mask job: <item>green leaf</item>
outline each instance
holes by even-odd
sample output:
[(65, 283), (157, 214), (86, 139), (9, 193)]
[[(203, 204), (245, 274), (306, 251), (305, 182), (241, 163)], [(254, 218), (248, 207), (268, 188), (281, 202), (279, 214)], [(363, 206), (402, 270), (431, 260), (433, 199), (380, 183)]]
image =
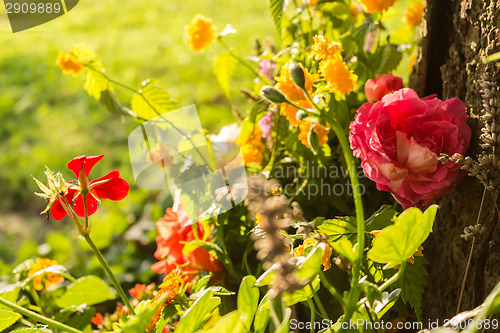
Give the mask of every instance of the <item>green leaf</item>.
[(282, 27), (282, 19), (284, 11), (285, 5), (285, 0), (269, 0), (269, 6), (270, 12), (277, 30), (279, 35), (281, 35)]
[(160, 318), (157, 323), (156, 326), (156, 332), (158, 333), (162, 333), (165, 327), (170, 321), (178, 312), (174, 303), (170, 303), (163, 307)]
[(122, 333), (132, 333), (145, 332), (148, 325), (154, 315), (164, 303), (165, 298), (166, 299), (167, 295), (163, 295), (160, 299), (155, 307), (151, 307), (151, 300), (141, 302), (135, 309), (136, 315), (128, 318), (125, 324), (119, 332)]
[(221, 301), (219, 297), (213, 297), (213, 291), (207, 291), (203, 296), (196, 300), (188, 310), (184, 314), (179, 321), (176, 331), (178, 333), (191, 333), (196, 331), (202, 327), (203, 325), (209, 318), (213, 312), (219, 305)]
[(331, 245), (334, 251), (338, 254), (344, 257), (352, 263), (356, 262), (357, 256), (357, 255), (354, 250), (352, 242), (347, 238), (343, 237), (334, 242), (332, 242)]
[(285, 302), (286, 306), (291, 306), (297, 303), (306, 301), (308, 299), (312, 297), (313, 297), (314, 292), (315, 292), (319, 289), (320, 285), (320, 278), (316, 277), (311, 283), (313, 287), (312, 291), (309, 284), (304, 287), (304, 288), (297, 290), (292, 293), (285, 292), (283, 295), (283, 299)]
[(379, 319), (383, 317), (383, 315), (393, 307), (397, 300), (400, 294), (401, 290), (400, 288), (396, 289), (390, 293), (386, 292), (382, 292), (382, 296), (380, 301), (375, 301), (374, 304), (374, 310), (377, 315)]
[(336, 219), (326, 220), (318, 227), (319, 232), (329, 237), (329, 240), (335, 242), (341, 237), (345, 237), (354, 242), (357, 234), (357, 229), (356, 225), (355, 218), (351, 217), (337, 217)]
[(256, 281), (255, 276), (249, 275), (243, 278), (238, 292), (237, 301), (237, 306), (239, 311), (246, 317), (243, 321), (245, 325), (245, 327), (249, 330), (254, 317), (255, 312), (257, 308), (259, 299), (259, 290), (255, 285)]
[(397, 45), (390, 44), (386, 44), (380, 48), (375, 52), (375, 68), (376, 68), (375, 72), (383, 74), (387, 73), (395, 69), (399, 64), (402, 58), (402, 53), (398, 49)]
[(0, 331), (2, 331), (7, 328), (14, 324), (14, 323), (22, 317), (21, 315), (15, 312), (4, 310), (0, 310)]
[(397, 212), (391, 205), (383, 205), (369, 218), (366, 221), (366, 231), (381, 230), (390, 225), (394, 223), (394, 219), (396, 218)]
[(270, 314), (270, 310), (268, 306), (264, 306), (269, 304), (268, 300), (266, 295), (261, 301), (258, 306), (256, 313), (255, 312), (254, 329), (255, 333), (261, 333), (265, 332), (265, 330), (269, 321)]
[(485, 59), (485, 62), (490, 62), (500, 60), (500, 52), (496, 52), (498, 53), (495, 53), (489, 56)]
[(188, 297), (188, 300), (195, 300), (203, 296), (206, 292), (208, 290), (212, 291), (214, 295), (219, 296), (228, 296), (235, 295), (235, 293), (230, 291), (227, 289), (221, 286), (213, 286), (206, 288), (202, 288), (199, 292), (192, 294)]
[(279, 268), (279, 264), (275, 263), (268, 269), (258, 278), (256, 282), (256, 286), (259, 287), (265, 286), (271, 284), (275, 277), (277, 273), (275, 270)]
[(404, 302), (409, 304), (414, 310), (419, 321), (422, 321), (421, 301), (426, 283), (426, 277), (428, 274), (424, 265), (426, 262), (425, 258), (416, 256), (414, 264), (407, 264), (404, 274), (395, 282), (394, 286), (401, 289), (401, 296)]
[(105, 301), (114, 299), (117, 297), (111, 293), (109, 286), (96, 276), (87, 276), (79, 279), (68, 287), (65, 293), (60, 298), (56, 300), (56, 303), (59, 307), (64, 308), (74, 306), (78, 306), (83, 304), (92, 305), (101, 303)]
[(85, 71), (84, 84), (84, 88), (90, 96), (94, 97), (95, 99), (99, 101), (101, 96), (101, 93), (106, 90), (111, 88), (111, 84), (105, 76), (105, 70), (103, 66), (100, 61), (88, 66), (88, 67)]
[(43, 332), (47, 332), (48, 328), (48, 326), (42, 325), (39, 324), (34, 327), (30, 328), (20, 328), (13, 331), (10, 333), (32, 333)]
[(224, 316), (216, 323), (214, 327), (206, 330), (201, 330), (197, 332), (199, 333), (242, 333), (250, 331), (244, 327), (244, 323), (246, 315), (239, 310), (236, 310), (229, 313)]
[(304, 261), (294, 273), (300, 281), (306, 283), (319, 273), (321, 269), (321, 265), (323, 256), (325, 249), (326, 243), (320, 243), (313, 248), (306, 257)]
[(105, 106), (110, 113), (115, 114), (128, 114), (118, 101), (114, 92), (109, 89), (107, 89), (103, 91), (102, 90), (99, 102), (104, 106)]
[(287, 307), (284, 312), (284, 317), (279, 327), (277, 329), (276, 327), (275, 333), (288, 333), (290, 330), (290, 320), (292, 312), (291, 308)]
[(235, 57), (235, 53), (234, 49), (224, 53), (219, 54), (214, 60), (213, 67), (213, 72), (228, 99), (231, 100), (230, 83), (237, 61)]
[(138, 93), (134, 94), (131, 100), (131, 110), (136, 113), (138, 117), (148, 120), (164, 113), (178, 108), (178, 105), (172, 97), (172, 95), (164, 91), (162, 87), (158, 85), (159, 80), (147, 80), (142, 83)]
[(438, 206), (432, 204), (423, 214), (419, 209), (414, 207), (406, 210), (400, 215), (393, 225), (387, 227), (379, 234), (374, 242), (372, 249), (368, 253), (368, 258), (379, 263), (387, 263), (389, 269), (405, 261), (415, 253), (420, 245), (425, 241), (431, 232)]
[[(0, 296), (4, 299), (13, 303), (16, 303), (19, 295), (20, 289), (18, 282), (17, 284), (9, 285), (0, 289)], [(10, 310), (10, 308), (6, 306), (0, 304), (0, 310)]]

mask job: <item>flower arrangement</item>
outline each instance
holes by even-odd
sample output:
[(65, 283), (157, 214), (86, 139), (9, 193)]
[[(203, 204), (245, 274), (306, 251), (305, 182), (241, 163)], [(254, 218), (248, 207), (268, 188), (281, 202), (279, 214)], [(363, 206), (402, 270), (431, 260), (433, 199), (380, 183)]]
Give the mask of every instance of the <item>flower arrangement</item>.
[[(228, 50), (214, 57), (214, 72), (225, 96), (231, 101), (230, 81), (237, 63), (252, 76), (243, 94), (248, 100), (248, 112), (238, 114), (242, 121), (222, 127), (218, 134), (201, 134), (208, 147), (223, 143), (236, 145), (245, 165), (247, 181), (242, 188), (230, 185), (233, 159), (216, 150), (205, 153), (192, 141), (197, 140), (162, 118), (180, 107), (174, 98), (154, 80), (143, 81), (138, 90), (113, 78), (105, 70), (104, 63), (92, 49), (82, 44), (74, 46), (69, 53), (59, 53), (56, 62), (64, 74), (83, 75), (83, 86), (89, 95), (113, 113), (132, 119), (143, 128), (149, 120), (159, 117), (183, 138), (177, 147), (146, 140), (144, 162), (180, 181), (224, 169), (224, 184), (217, 188), (180, 186), (171, 196), (171, 205), (162, 211), (154, 226), (151, 213), (149, 224), (156, 235), (150, 272), (154, 277), (146, 284), (133, 280), (127, 293), (93, 238), (101, 232), (96, 225), (100, 200), (121, 201), (136, 189), (130, 179), (124, 180), (117, 169), (90, 181), (91, 170), (105, 155), (75, 157), (66, 165), (76, 178), (68, 182), (63, 174), (46, 169), (47, 180), (35, 180), (48, 204), (43, 213), (57, 221), (70, 220), (90, 248), (108, 280), (95, 276), (73, 277), (70, 270), (49, 258), (28, 259), (15, 269), (11, 293), (0, 292), (0, 327), (17, 331), (104, 332), (285, 332), (308, 329), (312, 332), (323, 322), (322, 332), (348, 332), (353, 323), (402, 322), (422, 318), (421, 301), (426, 276), (424, 242), (431, 233), (440, 198), (449, 194), (464, 174), (457, 163), (440, 157), (466, 153), (471, 139), (466, 103), (456, 98), (443, 101), (435, 96), (420, 96), (402, 83), (408, 81), (408, 64), (414, 55), (416, 37), (401, 45), (390, 39), (395, 30), (414, 36), (425, 9), (420, 1), (408, 3), (403, 13), (392, 9), (399, 4), (394, 0), (328, 1), (269, 1), (269, 9), (281, 40), (265, 48), (257, 44), (255, 57), (243, 58), (230, 48), (230, 36), (238, 33), (229, 25), (220, 32), (206, 16), (196, 15), (185, 28), (184, 42), (195, 52), (204, 52), (217, 42)], [(208, 208), (213, 212), (207, 219), (201, 207), (201, 193), (212, 191), (217, 202), (225, 200), (233, 203), (232, 209), (219, 212), (216, 204)], [(117, 98), (119, 88), (132, 94), (129, 103)], [(385, 25), (388, 16), (400, 15), (399, 26)], [(374, 198), (368, 206), (362, 196), (369, 190)], [(240, 192), (246, 194), (242, 203), (234, 204)], [(295, 325), (291, 310), (305, 325)], [(389, 192), (395, 200), (387, 201), (381, 192)], [(366, 325), (358, 331), (378, 332)]]

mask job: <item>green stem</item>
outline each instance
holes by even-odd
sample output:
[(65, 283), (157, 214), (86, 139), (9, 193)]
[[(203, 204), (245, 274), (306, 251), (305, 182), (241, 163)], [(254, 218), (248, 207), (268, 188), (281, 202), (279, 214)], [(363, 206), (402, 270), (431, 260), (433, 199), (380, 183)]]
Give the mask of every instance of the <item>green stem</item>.
[(404, 273), (406, 265), (406, 261), (402, 263), (400, 268), (396, 274), (395, 274), (389, 279), (380, 286), (378, 288), (379, 291), (381, 292), (388, 288), (391, 285), (397, 281)]
[(314, 304), (311, 299), (312, 298), (308, 298), (307, 301), (308, 304), (311, 312), (310, 321), (311, 326), (310, 327), (310, 332), (313, 333), (315, 332), (314, 327), (315, 318), (315, 314), (316, 310)]
[(77, 333), (82, 333), (84, 332), (74, 328), (66, 325), (62, 323), (29, 310), (22, 307), (14, 303), (8, 301), (0, 297), (0, 304), (8, 307), (14, 310), (18, 313), (27, 317), (34, 319), (39, 322), (50, 326), (55, 329), (59, 329), (66, 332)]
[(99, 261), (105, 272), (107, 274), (122, 300), (127, 308), (128, 308), (131, 315), (135, 315), (135, 312), (128, 299), (123, 289), (118, 281), (112, 272), (108, 264), (100, 251), (93, 242), (88, 234), (84, 233), (83, 236), (89, 245)]
[(316, 304), (319, 309), (320, 313), (323, 317), (325, 319), (329, 319), (328, 315), (319, 297), (313, 287), (311, 282), (309, 282), (309, 288), (310, 286), (312, 293), (313, 291), (313, 297)]
[(340, 295), (331, 284), (330, 284), (323, 271), (320, 271), (319, 274), (321, 282), (334, 298), (340, 303), (343, 308), (345, 308), (345, 304), (344, 301)]

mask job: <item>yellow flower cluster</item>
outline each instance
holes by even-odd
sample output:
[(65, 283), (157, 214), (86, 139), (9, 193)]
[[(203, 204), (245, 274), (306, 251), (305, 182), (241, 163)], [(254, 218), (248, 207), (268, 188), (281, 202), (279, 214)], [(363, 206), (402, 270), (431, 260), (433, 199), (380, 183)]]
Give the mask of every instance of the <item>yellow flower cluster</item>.
[(417, 2), (413, 2), (411, 6), (410, 6), (405, 14), (405, 21), (407, 25), (410, 29), (412, 29), (420, 25), (422, 18), (424, 9), (424, 5), (420, 2), (416, 1)]
[(253, 135), (252, 134), (245, 140), (241, 137), (235, 142), (240, 147), (245, 164), (250, 164), (255, 163), (260, 164), (263, 159), (263, 153), (265, 149), (265, 145), (263, 144), (261, 139), (263, 132), (261, 128), (257, 125), (255, 125)]
[(365, 12), (370, 13), (372, 13), (378, 11), (378, 12), (386, 10), (395, 4), (396, 0), (360, 0), (361, 3)]
[(351, 71), (343, 61), (339, 53), (330, 59), (322, 61), (320, 65), (319, 71), (326, 81), (328, 90), (332, 93), (337, 92), (344, 94), (349, 94), (352, 90), (357, 80), (357, 76)]
[(325, 60), (333, 58), (337, 54), (343, 51), (343, 50), (340, 44), (335, 42), (330, 42), (322, 35), (318, 35), (313, 37), (314, 43), (311, 50), (309, 57), (312, 58), (314, 57), (315, 60)]
[(190, 24), (185, 27), (185, 39), (186, 43), (189, 47), (195, 51), (200, 52), (204, 51), (211, 44), (212, 44), (216, 37), (216, 27), (213, 25), (212, 20), (203, 16), (198, 14), (191, 20)]
[(163, 305), (159, 306), (158, 310), (152, 318), (149, 323), (146, 329), (146, 332), (155, 332), (155, 328), (158, 321), (160, 319), (163, 306), (168, 304), (175, 300), (179, 296), (184, 292), (185, 283), (188, 278), (185, 274), (184, 276), (179, 269), (176, 269), (171, 272), (164, 278), (163, 283), (159, 286), (159, 290), (156, 294), (152, 302), (152, 307), (156, 307), (161, 299), (165, 294), (166, 296), (163, 301)]
[[(56, 286), (60, 282), (64, 282), (64, 277), (60, 275), (52, 273), (47, 273), (42, 275), (34, 277), (33, 280), (33, 285), (34, 289), (40, 291), (45, 288), (47, 289), (52, 286)], [(33, 277), (37, 273), (51, 266), (58, 264), (57, 261), (45, 258), (36, 258), (35, 264), (32, 267), (28, 272), (28, 277)]]
[(82, 71), (84, 66), (82, 61), (70, 54), (64, 52), (60, 52), (57, 57), (56, 62), (56, 63), (61, 69), (64, 75), (65, 74), (71, 74), (74, 76), (77, 74)]
[[(302, 121), (301, 123), (300, 121), (299, 128), (300, 132), (298, 136), (300, 142), (301, 141), (307, 148), (311, 148), (309, 143), (307, 139), (307, 135), (308, 135), (310, 129), (311, 123), (306, 121)], [(319, 139), (318, 141), (318, 145), (321, 146), (326, 143), (328, 142), (328, 134), (330, 130), (329, 128), (325, 128), (325, 127), (319, 124), (316, 124), (313, 129), (316, 133), (317, 134)]]
[[(307, 238), (303, 243), (303, 244), (295, 248), (293, 252), (295, 257), (296, 256), (304, 256), (304, 251), (306, 247), (311, 246), (317, 243), (316, 239), (311, 238)], [(328, 244), (325, 248), (325, 252), (322, 259), (322, 264), (324, 267), (324, 271), (326, 271), (331, 268), (331, 263), (330, 259), (332, 254), (332, 248)]]

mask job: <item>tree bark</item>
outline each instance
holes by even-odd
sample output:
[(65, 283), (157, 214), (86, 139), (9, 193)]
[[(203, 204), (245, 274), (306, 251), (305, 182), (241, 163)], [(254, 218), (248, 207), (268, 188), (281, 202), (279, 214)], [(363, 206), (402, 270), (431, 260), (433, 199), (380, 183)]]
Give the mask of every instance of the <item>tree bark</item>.
[[(478, 83), (482, 74), (488, 72), (495, 86), (500, 86), (500, 72), (498, 63), (485, 63), (484, 58), (500, 50), (498, 38), (500, 23), (500, 0), (427, 0), (417, 63), (411, 79), (411, 85), (420, 96), (436, 94), (443, 99), (458, 97), (466, 103), (470, 117), (469, 124), (472, 129), (472, 139), (467, 155), (475, 158), (481, 149), (479, 138), (483, 124), (479, 117), (484, 113), (483, 104)], [(467, 177), (454, 187), (452, 195), (439, 201), (440, 209), (431, 235), (424, 245), (425, 255), (429, 261), (427, 285), (423, 301), (424, 324), (431, 320), (439, 319), (441, 326), (444, 319), (449, 319), (456, 314), (458, 300), (472, 242), (459, 238), (465, 227), (476, 223), (484, 190), (482, 183), (473, 177)], [(498, 192), (486, 191), (479, 223), (486, 227), (486, 232), (476, 238), (464, 291), (461, 311), (469, 310), (481, 304), (487, 295), (500, 280), (500, 233)]]

